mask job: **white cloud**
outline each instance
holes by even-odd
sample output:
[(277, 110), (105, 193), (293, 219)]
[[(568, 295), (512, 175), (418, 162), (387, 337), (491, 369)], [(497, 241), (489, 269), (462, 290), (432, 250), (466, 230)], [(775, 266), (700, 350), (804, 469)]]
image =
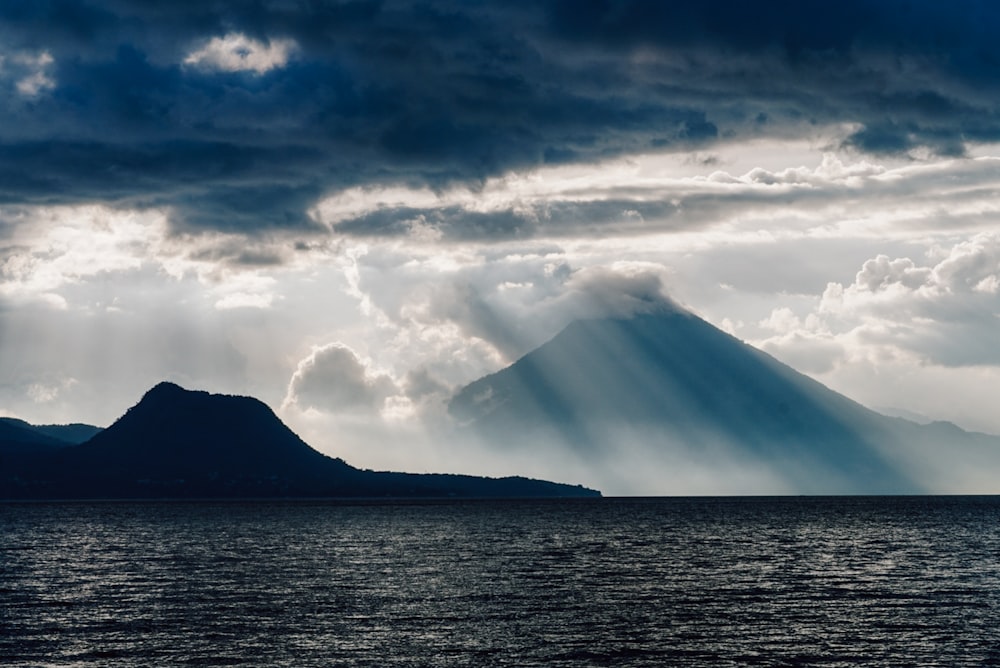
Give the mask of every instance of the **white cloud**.
[(0, 209), (0, 220), (7, 228), (6, 237), (0, 247), (0, 297), (45, 303), (57, 308), (72, 306), (66, 295), (77, 287), (95, 283), (117, 284), (115, 277), (148, 267), (177, 282), (193, 276), (205, 289), (205, 295), (219, 309), (270, 308), (280, 297), (274, 275), (300, 269), (293, 260), (285, 263), (287, 239), (262, 239), (251, 241), (238, 234), (207, 233), (200, 235), (179, 235), (171, 232), (167, 213), (159, 210), (121, 210), (99, 205), (50, 207), (27, 207)]
[(230, 33), (222, 37), (214, 37), (202, 47), (192, 52), (184, 58), (183, 64), (199, 68), (232, 72), (246, 71), (263, 74), (273, 69), (285, 67), (297, 48), (295, 41), (290, 39), (271, 39), (265, 42), (252, 39), (241, 33)]
[(353, 350), (344, 344), (337, 342), (315, 348), (310, 355), (300, 361), (289, 383), (283, 409), (294, 408), (304, 412), (310, 410), (331, 414), (352, 413), (379, 414), (388, 398), (401, 393), (391, 376), (371, 370), (369, 362), (361, 360)]
[(845, 164), (839, 157), (832, 153), (825, 153), (819, 166), (813, 169), (803, 166), (773, 171), (759, 167), (755, 167), (741, 176), (734, 176), (723, 171), (713, 172), (706, 180), (721, 183), (772, 186), (789, 185), (809, 187), (813, 186), (822, 187), (834, 183), (855, 187), (862, 186), (869, 179), (886, 173), (886, 167), (864, 160), (851, 164)]
[(947, 229), (953, 232), (987, 230), (1000, 211), (994, 192), (1000, 185), (1000, 160), (991, 157), (898, 164), (853, 160), (846, 154), (807, 152), (798, 157), (818, 161), (817, 167), (746, 167), (746, 155), (753, 143), (730, 146), (713, 170), (698, 174), (651, 154), (589, 166), (546, 168), (491, 178), (474, 191), (461, 187), (437, 191), (399, 186), (352, 188), (324, 197), (310, 212), (311, 217), (335, 231), (363, 236), (408, 235), (413, 243), (491, 237), (626, 239), (657, 234), (669, 236), (673, 244), (704, 245), (772, 239), (871, 239), (910, 238), (916, 233)]
[(810, 314), (804, 319), (800, 318), (790, 307), (780, 307), (772, 310), (770, 316), (759, 323), (759, 327), (774, 334), (766, 338), (755, 341), (755, 345), (765, 351), (774, 355), (800, 372), (809, 373), (824, 373), (832, 370), (836, 364), (844, 359), (845, 353), (843, 344), (835, 338), (816, 314)]
[[(865, 262), (852, 284), (845, 286), (838, 283), (829, 284), (818, 310), (825, 314), (836, 314), (842, 317), (862, 316), (876, 320), (896, 320), (902, 325), (912, 324), (914, 318), (933, 321), (928, 326), (950, 322), (988, 322), (1000, 313), (1000, 299), (993, 287), (1000, 279), (1000, 233), (980, 233), (949, 248), (938, 247), (930, 249), (927, 264), (919, 265), (909, 257), (891, 259), (885, 255), (880, 255)], [(921, 322), (921, 330), (928, 323)]]
[(789, 307), (781, 307), (773, 310), (770, 315), (766, 320), (761, 321), (760, 326), (766, 329), (783, 334), (797, 330), (802, 326), (800, 320)]
[[(816, 302), (815, 311), (808, 316), (808, 323), (803, 323), (787, 309), (775, 311), (762, 326), (781, 333), (816, 331), (818, 322), (828, 330), (919, 354), (929, 363), (951, 364), (960, 358), (967, 364), (1000, 364), (1000, 356), (990, 352), (990, 346), (973, 347), (957, 358), (955, 345), (969, 344), (968, 336), (980, 336), (983, 341), (992, 339), (1000, 320), (1000, 296), (992, 288), (1000, 279), (1000, 235), (981, 234), (953, 246), (942, 259), (921, 265), (907, 257), (891, 259), (884, 254), (865, 261), (852, 284), (830, 283)], [(962, 336), (957, 339), (947, 334), (955, 328), (962, 328)], [(978, 351), (986, 355), (980, 359), (974, 357)]]
[(875, 258), (866, 261), (857, 275), (855, 284), (858, 290), (865, 290), (872, 293), (890, 289), (895, 285), (900, 285), (905, 289), (912, 290), (927, 285), (932, 276), (932, 270), (927, 267), (917, 267), (911, 258), (903, 258), (891, 259), (885, 255), (879, 255)]
[(265, 309), (271, 306), (274, 298), (273, 295), (265, 294), (258, 294), (239, 292), (234, 292), (226, 295), (215, 302), (215, 308), (222, 310), (241, 308), (248, 308)]
[(210, 287), (211, 292), (221, 295), (214, 305), (216, 309), (222, 310), (242, 308), (267, 309), (271, 307), (277, 297), (273, 290), (277, 282), (274, 277), (262, 275), (256, 271), (247, 270), (240, 272), (229, 272), (225, 279)]
[(869, 404), (901, 407), (939, 419), (952, 419), (967, 427), (1000, 433), (1000, 423), (995, 415), (983, 409), (982, 391), (1000, 376), (1000, 349), (997, 345), (997, 333), (1000, 329), (1000, 295), (995, 288), (1000, 282), (1000, 233), (979, 233), (951, 244), (927, 243), (922, 254), (902, 257), (878, 254), (864, 261), (850, 283), (832, 282), (809, 302), (799, 302), (796, 308), (780, 307), (758, 323), (760, 334), (750, 341), (801, 371), (808, 372), (851, 397)]
[(166, 219), (157, 213), (121, 212), (101, 206), (91, 205), (76, 207), (42, 207), (18, 210), (6, 216), (12, 229), (9, 246), (0, 247), (0, 295), (28, 297), (49, 295), (48, 300), (65, 286), (102, 273), (127, 271), (140, 267), (156, 238), (165, 236)]
[(55, 82), (45, 73), (40, 71), (32, 74), (18, 81), (16, 87), (19, 92), (26, 97), (36, 97), (44, 91), (49, 90), (55, 87)]
[(28, 397), (36, 403), (48, 403), (53, 401), (58, 398), (61, 392), (70, 388), (77, 384), (76, 378), (69, 378), (57, 383), (53, 384), (33, 383), (28, 386), (27, 391)]
[(46, 92), (55, 88), (56, 84), (50, 73), (51, 67), (55, 61), (51, 54), (47, 51), (35, 52), (22, 52), (0, 54), (0, 78), (8, 79), (12, 81), (17, 92), (25, 98), (35, 98)]

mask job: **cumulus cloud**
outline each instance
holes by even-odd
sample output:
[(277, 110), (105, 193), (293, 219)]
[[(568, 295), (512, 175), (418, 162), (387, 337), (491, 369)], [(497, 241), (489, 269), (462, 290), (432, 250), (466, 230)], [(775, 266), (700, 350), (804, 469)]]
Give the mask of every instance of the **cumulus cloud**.
[(925, 258), (895, 257), (880, 254), (865, 261), (850, 284), (829, 283), (807, 317), (801, 318), (788, 308), (776, 309), (760, 326), (774, 333), (756, 343), (801, 369), (823, 373), (831, 370), (835, 362), (859, 355), (888, 359), (914, 359), (926, 365), (959, 366), (1000, 365), (1000, 355), (995, 344), (1000, 318), (1000, 238), (996, 233), (981, 233), (952, 246), (931, 248)]
[(52, 76), (54, 57), (47, 51), (34, 52), (28, 51), (17, 51), (6, 53), (0, 52), (0, 82), (12, 83), (14, 88), (19, 95), (30, 100), (55, 88), (56, 83)]
[(658, 310), (675, 308), (672, 302), (666, 294), (665, 277), (667, 271), (663, 266), (651, 263), (622, 261), (608, 266), (588, 267), (574, 273), (566, 283), (566, 293), (555, 300), (556, 306), (562, 306), (575, 319), (586, 317), (630, 317), (636, 314), (650, 313)]
[(372, 414), (382, 410), (387, 399), (400, 393), (395, 381), (389, 376), (374, 371), (348, 347), (340, 343), (332, 343), (317, 348), (300, 362), (288, 386), (288, 390), (283, 406), (287, 408), (293, 406), (302, 411), (310, 410), (332, 414), (354, 413), (358, 412)]
[(185, 65), (208, 69), (213, 69), (229, 72), (249, 71), (258, 74), (263, 74), (273, 69), (285, 67), (297, 46), (293, 39), (271, 39), (264, 42), (252, 39), (241, 33), (231, 33), (221, 37), (214, 37), (205, 45), (186, 56), (183, 61)]
[(995, 233), (980, 233), (949, 248), (933, 249), (927, 263), (921, 266), (909, 257), (891, 259), (883, 254), (866, 261), (851, 285), (831, 284), (827, 289), (819, 310), (830, 313), (859, 312), (872, 315), (932, 318), (937, 321), (966, 318), (995, 317), (1000, 310), (1000, 300), (994, 287), (1000, 275), (1000, 236)]
[(33, 383), (28, 386), (27, 390), (27, 394), (30, 399), (37, 403), (48, 403), (53, 401), (58, 398), (61, 392), (72, 387), (78, 383), (75, 378), (67, 378), (56, 384), (49, 385), (38, 383)]
[(930, 267), (917, 267), (911, 258), (899, 258), (892, 260), (887, 255), (880, 255), (875, 258), (866, 261), (856, 277), (855, 284), (858, 290), (865, 290), (872, 293), (890, 289), (895, 285), (899, 285), (908, 290), (913, 290), (928, 284), (933, 272)]

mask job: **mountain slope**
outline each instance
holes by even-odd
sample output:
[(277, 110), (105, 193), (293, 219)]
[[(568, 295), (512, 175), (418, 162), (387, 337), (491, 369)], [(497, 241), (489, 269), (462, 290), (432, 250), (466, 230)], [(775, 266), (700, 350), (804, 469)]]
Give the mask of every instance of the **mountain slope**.
[(499, 479), (452, 475), (431, 475), (362, 471), (312, 449), (282, 423), (266, 405), (254, 398), (219, 395), (187, 390), (170, 383), (161, 383), (146, 393), (142, 400), (112, 425), (81, 445), (43, 452), (7, 454), (0, 470), (0, 498), (275, 497), (509, 497), (596, 496), (596, 492), (578, 487), (516, 477)]
[(17, 418), (3, 417), (0, 420), (0, 453), (28, 453), (47, 449), (64, 447), (81, 443), (89, 439), (102, 430), (98, 427), (82, 424), (58, 425), (33, 425)]
[(80, 423), (72, 423), (63, 425), (33, 425), (33, 428), (38, 432), (72, 445), (77, 445), (85, 442), (104, 430), (103, 429), (92, 425)]
[(12, 418), (0, 418), (0, 453), (12, 453), (31, 452), (62, 447), (69, 444), (51, 436), (41, 433), (32, 425), (24, 421)]
[(188, 391), (174, 384), (163, 382), (149, 390), (140, 401), (111, 426), (68, 454), (74, 461), (97, 464), (109, 471), (148, 472), (163, 476), (182, 476), (203, 472), (222, 472), (238, 476), (306, 474), (314, 467), (339, 466), (347, 471), (346, 464), (329, 458), (311, 448), (282, 423), (266, 405), (254, 398), (211, 394), (200, 391)]
[[(508, 368), (474, 382), (457, 393), (449, 407), (451, 414), (466, 424), (466, 430), (494, 448), (528, 447), (574, 457), (590, 470), (614, 469), (619, 479), (610, 490), (673, 493), (667, 481), (679, 484), (683, 492), (901, 493), (933, 490), (918, 462), (907, 459), (907, 448), (926, 450), (943, 435), (905, 421), (888, 418), (867, 409), (686, 312), (666, 309), (629, 318), (577, 321)], [(991, 458), (990, 438), (970, 435), (957, 429), (946, 437), (949, 443), (977, 444), (976, 456)], [(685, 472), (704, 481), (699, 487), (685, 486)], [(664, 473), (658, 486), (656, 468)], [(735, 481), (736, 489), (727, 488), (728, 481)]]

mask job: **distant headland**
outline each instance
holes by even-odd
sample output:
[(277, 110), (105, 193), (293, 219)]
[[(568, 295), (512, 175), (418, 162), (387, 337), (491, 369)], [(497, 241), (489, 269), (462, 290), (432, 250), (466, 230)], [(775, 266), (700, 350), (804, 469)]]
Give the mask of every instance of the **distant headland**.
[(584, 487), (519, 477), (492, 478), (449, 474), (418, 474), (361, 470), (314, 450), (286, 426), (265, 404), (255, 398), (191, 391), (164, 381), (147, 392), (141, 400), (106, 430), (83, 425), (37, 427), (15, 419), (0, 420), (0, 499), (144, 498), (271, 498), (294, 497), (351, 498), (508, 498), (597, 497), (601, 493)]

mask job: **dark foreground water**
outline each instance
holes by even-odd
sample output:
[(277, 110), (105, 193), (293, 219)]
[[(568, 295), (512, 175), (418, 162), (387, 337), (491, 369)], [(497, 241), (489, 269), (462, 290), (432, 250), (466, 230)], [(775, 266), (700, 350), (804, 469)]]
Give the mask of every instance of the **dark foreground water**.
[(681, 499), (347, 505), (328, 503), (88, 503), (0, 505), (0, 666), (457, 666), (870, 665), (971, 666), (1000, 665), (1000, 498)]

